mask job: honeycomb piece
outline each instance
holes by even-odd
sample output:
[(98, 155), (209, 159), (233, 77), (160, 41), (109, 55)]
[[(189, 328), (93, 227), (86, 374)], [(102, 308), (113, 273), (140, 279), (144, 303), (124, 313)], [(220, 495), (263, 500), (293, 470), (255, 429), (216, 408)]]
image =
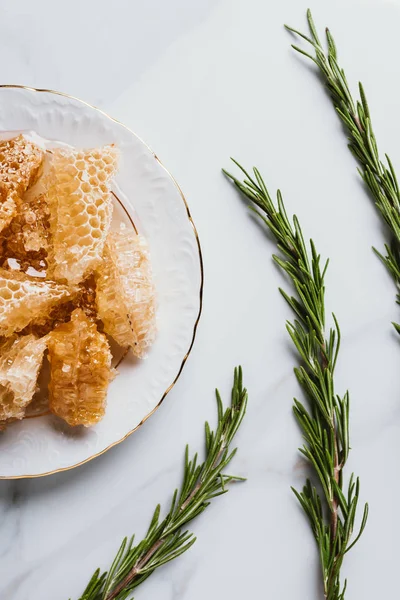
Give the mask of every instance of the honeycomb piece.
[(117, 171), (118, 150), (111, 145), (83, 151), (65, 149), (56, 149), (53, 153), (50, 169), (46, 178), (47, 196), (50, 212), (50, 229), (52, 237), (52, 246), (48, 256), (49, 276), (59, 281), (66, 281), (70, 284), (78, 284), (86, 275), (90, 274), (101, 260), (104, 245), (111, 221), (112, 211), (112, 198), (110, 192), (111, 181)]
[(17, 260), (22, 271), (29, 272), (32, 268), (39, 273), (45, 274), (47, 264), (46, 259), (50, 236), (49, 225), (49, 212), (47, 203), (44, 193), (31, 195), (29, 191), (21, 201), (18, 208), (18, 212), (11, 222), (1, 233), (3, 244), (2, 252), (3, 266), (6, 266), (9, 258)]
[(33, 143), (29, 141), (22, 135), (18, 135), (17, 137), (0, 142), (0, 179), (3, 183), (10, 191), (14, 191), (21, 198), (27, 189), (36, 181), (44, 155), (44, 151)]
[(0, 231), (9, 224), (12, 218), (16, 213), (19, 200), (30, 186), (36, 181), (44, 156), (43, 150), (31, 142), (26, 139), (22, 134), (12, 139), (0, 142), (0, 225)]
[(0, 268), (0, 336), (8, 336), (23, 329), (34, 319), (42, 318), (47, 315), (53, 306), (68, 298), (71, 293), (68, 287), (54, 282), (35, 279), (19, 272), (5, 270)]
[(47, 315), (33, 320), (21, 332), (25, 334), (32, 333), (41, 337), (49, 333), (63, 323), (69, 322), (72, 312), (77, 308), (82, 308), (86, 315), (95, 322), (97, 319), (97, 314), (95, 302), (95, 281), (92, 275), (80, 284), (72, 293), (71, 298), (64, 302), (57, 304), (51, 308)]
[(97, 312), (95, 298), (96, 300), (96, 284), (94, 275), (93, 274), (90, 276), (79, 285), (77, 294), (73, 301), (76, 308), (77, 307), (82, 308), (82, 309), (88, 317), (95, 321), (97, 318)]
[(21, 332), (23, 335), (32, 334), (42, 337), (48, 334), (60, 325), (69, 321), (73, 310), (76, 308), (73, 300), (68, 300), (64, 302), (62, 301), (51, 308), (47, 314), (41, 317), (33, 319)]
[(0, 232), (4, 230), (9, 224), (17, 212), (17, 205), (14, 197), (10, 195), (5, 185), (0, 182)]
[(111, 353), (105, 335), (99, 332), (96, 326), (85, 314), (83, 310), (78, 308), (72, 313), (70, 322), (61, 325), (50, 334), (48, 343), (50, 367), (49, 401), (50, 409), (53, 413), (64, 419), (70, 426), (80, 425), (91, 426), (100, 420), (105, 413), (107, 386), (112, 378), (111, 363)]
[(156, 331), (155, 314), (155, 295), (148, 249), (146, 241), (122, 225), (120, 231), (110, 233), (107, 239), (103, 257), (103, 262), (96, 272), (96, 300), (98, 315), (104, 325), (105, 332), (112, 336), (119, 345), (131, 347), (133, 353), (139, 357), (144, 357), (147, 349), (154, 340)]
[(24, 417), (26, 408), (35, 393), (37, 381), (47, 343), (46, 338), (39, 339), (32, 335), (20, 336), (14, 335), (0, 343), (0, 421), (5, 421), (9, 419), (20, 419)]

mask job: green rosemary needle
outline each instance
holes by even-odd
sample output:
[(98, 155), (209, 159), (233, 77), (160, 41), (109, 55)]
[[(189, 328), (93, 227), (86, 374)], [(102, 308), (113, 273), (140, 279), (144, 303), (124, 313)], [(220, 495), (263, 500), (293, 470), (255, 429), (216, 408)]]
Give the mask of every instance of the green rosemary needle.
[[(352, 153), (360, 164), (359, 172), (367, 186), (383, 219), (389, 228), (391, 238), (385, 246), (386, 256), (374, 249), (394, 279), (398, 288), (400, 287), (400, 191), (395, 171), (389, 157), (385, 154), (386, 164), (380, 159), (377, 143), (372, 126), (370, 110), (362, 84), (359, 82), (359, 99), (353, 99), (343, 68), (339, 65), (336, 45), (330, 30), (326, 28), (327, 51), (321, 45), (310, 10), (307, 10), (307, 17), (310, 33), (310, 37), (286, 25), (287, 29), (307, 41), (315, 51), (315, 57), (295, 45), (291, 45), (295, 50), (309, 58), (316, 64), (323, 76), (334, 106), (349, 135), (349, 147)], [(400, 325), (394, 324), (398, 332), (400, 333)], [(400, 293), (397, 293), (397, 302), (400, 303)]]
[(308, 253), (299, 221), (295, 215), (292, 223), (288, 218), (281, 193), (277, 191), (277, 206), (272, 200), (262, 177), (256, 167), (251, 175), (237, 162), (233, 161), (246, 177), (243, 182), (228, 172), (224, 172), (251, 203), (253, 209), (269, 229), (276, 240), (280, 255), (273, 255), (275, 262), (291, 278), (295, 293), (291, 296), (281, 289), (281, 293), (293, 311), (295, 319), (287, 324), (287, 330), (302, 362), (294, 371), (308, 402), (307, 406), (294, 398), (294, 414), (303, 433), (304, 444), (300, 451), (310, 462), (315, 475), (314, 484), (308, 479), (302, 491), (293, 490), (309, 520), (319, 551), (325, 600), (344, 600), (346, 581), (341, 585), (340, 571), (345, 554), (353, 547), (363, 532), (368, 517), (368, 504), (365, 505), (358, 536), (352, 540), (360, 487), (359, 480), (352, 475), (345, 486), (343, 474), (350, 448), (349, 441), (349, 395), (347, 391), (342, 398), (336, 394), (334, 388), (334, 372), (340, 345), (340, 330), (337, 320), (333, 315), (333, 326), (326, 336), (325, 327), (325, 293), (324, 278), (328, 264), (321, 265), (321, 260), (312, 239)]
[(160, 505), (156, 507), (145, 538), (134, 546), (134, 537), (124, 539), (108, 571), (101, 574), (100, 569), (96, 570), (79, 600), (126, 600), (133, 597), (131, 592), (159, 567), (176, 558), (189, 549), (196, 540), (192, 533), (184, 529), (186, 525), (206, 509), (209, 505), (212, 499), (227, 492), (229, 484), (236, 481), (243, 481), (243, 478), (225, 474), (225, 469), (234, 457), (237, 449), (231, 450), (232, 441), (243, 420), (246, 410), (248, 396), (242, 382), (242, 371), (240, 367), (235, 370), (230, 406), (224, 410), (220, 394), (216, 391), (218, 422), (216, 432), (212, 431), (208, 423), (205, 424), (205, 436), (206, 456), (204, 462), (198, 464), (198, 454), (190, 460), (188, 446), (186, 447), (183, 480), (180, 490), (175, 490), (169, 510), (165, 517), (160, 521), (161, 510)]

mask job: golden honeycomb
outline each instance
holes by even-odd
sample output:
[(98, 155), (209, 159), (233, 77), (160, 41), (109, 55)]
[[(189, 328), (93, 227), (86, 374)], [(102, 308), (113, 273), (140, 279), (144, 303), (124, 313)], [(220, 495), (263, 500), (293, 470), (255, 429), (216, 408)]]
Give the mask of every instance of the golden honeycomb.
[(72, 313), (70, 322), (61, 325), (50, 334), (48, 343), (50, 367), (49, 401), (50, 409), (53, 413), (64, 419), (68, 424), (74, 426), (78, 425), (91, 426), (100, 420), (105, 413), (107, 387), (112, 377), (111, 364), (111, 352), (105, 335), (99, 332), (96, 326), (86, 315), (82, 309), (78, 308)]
[(16, 271), (10, 271), (0, 268), (0, 336), (8, 336), (25, 328), (32, 320), (47, 316), (51, 308), (57, 304), (70, 297), (71, 291), (67, 286), (31, 277)]
[(77, 308), (82, 308), (86, 315), (94, 321), (98, 320), (95, 301), (96, 288), (95, 290), (95, 281), (92, 275), (78, 285), (76, 289), (72, 290), (70, 298), (55, 305), (45, 314), (41, 317), (34, 319), (20, 332), (24, 334), (32, 333), (40, 337), (45, 336), (61, 324), (69, 321), (72, 313)]
[(52, 237), (52, 244), (48, 254), (49, 277), (72, 285), (77, 284), (97, 266), (101, 260), (104, 245), (112, 217), (112, 199), (110, 191), (111, 182), (117, 170), (118, 152), (114, 146), (110, 145), (104, 147), (81, 151), (63, 148), (54, 150), (49, 171), (46, 177), (47, 197), (50, 213), (50, 229)]
[(39, 339), (32, 335), (21, 336), (15, 335), (2, 341), (0, 345), (0, 421), (6, 421), (10, 419), (22, 419), (25, 414), (25, 410), (35, 393), (38, 376), (47, 344), (46, 338)]
[[(112, 213), (111, 185), (117, 169), (118, 150), (112, 145), (84, 150), (63, 147), (44, 151), (21, 136), (0, 143), (0, 431), (9, 422), (27, 416), (34, 407), (35, 401), (48, 386), (50, 410), (71, 425), (92, 426), (104, 416), (108, 386), (115, 373), (111, 366), (112, 355), (106, 333), (122, 347), (130, 347), (136, 356), (143, 357), (155, 336), (155, 295), (148, 249), (145, 240), (122, 225), (118, 232), (110, 232)], [(41, 366), (46, 348), (48, 349), (50, 380), (46, 368)]]
[(44, 154), (43, 150), (33, 143), (27, 140), (22, 134), (12, 139), (0, 142), (0, 231), (9, 224), (12, 218), (16, 214), (18, 204), (23, 195), (26, 191), (36, 180), (43, 160)]
[(50, 236), (49, 223), (49, 212), (46, 198), (44, 193), (32, 195), (28, 192), (21, 201), (17, 213), (6, 228), (0, 234), (2, 241), (2, 248), (1, 255), (3, 268), (8, 266), (8, 259), (13, 259), (17, 261), (22, 272), (29, 272), (33, 269), (39, 273), (45, 274), (47, 263), (46, 259)]
[(17, 205), (15, 200), (9, 193), (6, 187), (0, 182), (0, 233), (10, 223), (17, 211)]
[(102, 263), (96, 272), (96, 301), (98, 314), (104, 325), (104, 329), (120, 346), (129, 346), (134, 354), (139, 357), (144, 357), (148, 348), (154, 340), (156, 332), (155, 312), (155, 292), (152, 277), (152, 273), (147, 244), (144, 238), (130, 231), (122, 225), (120, 230), (109, 234), (106, 242)]

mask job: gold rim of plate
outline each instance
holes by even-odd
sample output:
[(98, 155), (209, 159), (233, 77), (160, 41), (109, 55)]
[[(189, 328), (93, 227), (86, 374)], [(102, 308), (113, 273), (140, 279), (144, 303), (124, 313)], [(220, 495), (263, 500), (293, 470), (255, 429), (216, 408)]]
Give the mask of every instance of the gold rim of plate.
[(186, 199), (179, 185), (173, 176), (150, 147), (144, 141), (140, 136), (121, 122), (111, 116), (104, 111), (89, 103), (69, 94), (48, 89), (36, 88), (28, 86), (13, 84), (0, 84), (0, 88), (5, 88), (24, 89), (35, 92), (42, 93), (49, 93), (68, 98), (81, 103), (100, 113), (112, 121), (122, 126), (143, 143), (151, 153), (170, 178), (178, 191), (181, 198), (184, 204), (189, 222), (193, 230), (197, 245), (199, 257), (200, 269), (199, 311), (195, 321), (192, 338), (188, 349), (184, 357), (176, 375), (172, 382), (165, 391), (156, 406), (142, 419), (140, 423), (121, 438), (108, 446), (103, 450), (73, 465), (38, 474), (21, 475), (13, 476), (0, 476), (0, 480), (39, 478), (74, 469), (100, 456), (105, 453), (113, 447), (121, 443), (141, 427), (155, 412), (160, 406), (167, 395), (175, 385), (179, 378), (192, 349), (195, 339), (198, 325), (202, 311), (203, 297), (204, 274), (203, 259), (199, 236), (195, 225)]

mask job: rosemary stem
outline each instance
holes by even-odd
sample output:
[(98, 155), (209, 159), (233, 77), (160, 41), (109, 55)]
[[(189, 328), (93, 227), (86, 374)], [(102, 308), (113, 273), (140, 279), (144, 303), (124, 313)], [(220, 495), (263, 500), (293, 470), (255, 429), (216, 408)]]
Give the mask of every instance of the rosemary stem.
[(96, 570), (79, 600), (126, 600), (131, 597), (131, 592), (158, 568), (175, 559), (189, 549), (196, 540), (192, 533), (184, 529), (189, 522), (206, 510), (215, 497), (226, 494), (229, 484), (242, 478), (224, 474), (236, 451), (231, 445), (246, 413), (248, 396), (243, 384), (241, 367), (235, 369), (230, 405), (225, 410), (220, 395), (216, 390), (217, 411), (218, 415), (217, 426), (214, 432), (206, 422), (205, 427), (205, 460), (199, 464), (197, 453), (190, 460), (188, 447), (186, 447), (184, 472), (180, 491), (175, 490), (169, 510), (163, 520), (160, 520), (160, 504), (156, 507), (146, 535), (137, 545), (133, 545), (134, 538), (124, 539), (108, 571), (104, 573)]
[[(332, 534), (331, 541), (332, 546), (335, 542), (337, 530), (338, 516), (338, 501), (337, 494), (333, 493), (332, 507), (331, 526)], [(338, 445), (336, 424), (333, 418), (334, 444), (334, 479), (337, 484), (339, 483), (339, 475), (340, 467), (339, 469), (338, 450)]]
[[(397, 288), (397, 300), (400, 304), (400, 230), (400, 191), (397, 177), (390, 159), (386, 154), (382, 159), (379, 154), (377, 141), (373, 130), (370, 111), (363, 85), (359, 83), (359, 97), (354, 101), (343, 69), (339, 64), (336, 44), (330, 30), (326, 28), (327, 49), (323, 47), (318, 36), (311, 12), (307, 10), (307, 18), (310, 34), (306, 36), (291, 27), (285, 26), (291, 32), (309, 43), (315, 52), (315, 57), (294, 45), (294, 49), (312, 60), (322, 75), (336, 111), (348, 134), (349, 148), (360, 165), (359, 172), (373, 199), (381, 217), (389, 229), (389, 234), (385, 249), (385, 254), (375, 251), (395, 281)], [(400, 326), (394, 323), (395, 330), (400, 334)]]
[[(349, 396), (347, 392), (342, 398), (334, 393), (334, 371), (340, 345), (340, 331), (337, 319), (333, 314), (334, 325), (327, 332), (325, 326), (325, 288), (324, 279), (328, 263), (321, 265), (320, 257), (312, 240), (307, 248), (297, 216), (289, 221), (281, 193), (277, 191), (277, 203), (273, 202), (262, 177), (256, 167), (250, 175), (235, 159), (234, 162), (246, 178), (242, 181), (228, 172), (224, 172), (248, 200), (257, 207), (256, 212), (276, 240), (280, 254), (274, 257), (275, 262), (290, 278), (294, 291), (292, 296), (281, 290), (282, 295), (294, 313), (294, 320), (287, 323), (287, 330), (299, 354), (300, 365), (295, 368), (295, 373), (306, 398), (306, 405), (294, 399), (294, 414), (303, 433), (304, 445), (299, 451), (309, 460), (314, 472), (313, 483), (308, 479), (301, 491), (293, 490), (309, 521), (319, 552), (322, 570), (322, 582), (326, 600), (344, 600), (347, 583), (341, 584), (340, 571), (345, 554), (358, 540), (365, 526), (369, 505), (365, 505), (359, 534), (351, 545), (350, 540), (354, 526), (359, 490), (359, 482), (351, 477), (346, 491), (344, 487), (342, 473), (349, 451)], [(320, 497), (318, 487), (323, 491)]]
[(137, 561), (129, 572), (114, 589), (107, 595), (105, 600), (113, 600), (125, 589), (132, 583), (136, 576), (140, 573), (141, 569), (145, 566), (155, 553), (163, 544), (165, 540), (162, 538), (155, 542), (143, 557)]

